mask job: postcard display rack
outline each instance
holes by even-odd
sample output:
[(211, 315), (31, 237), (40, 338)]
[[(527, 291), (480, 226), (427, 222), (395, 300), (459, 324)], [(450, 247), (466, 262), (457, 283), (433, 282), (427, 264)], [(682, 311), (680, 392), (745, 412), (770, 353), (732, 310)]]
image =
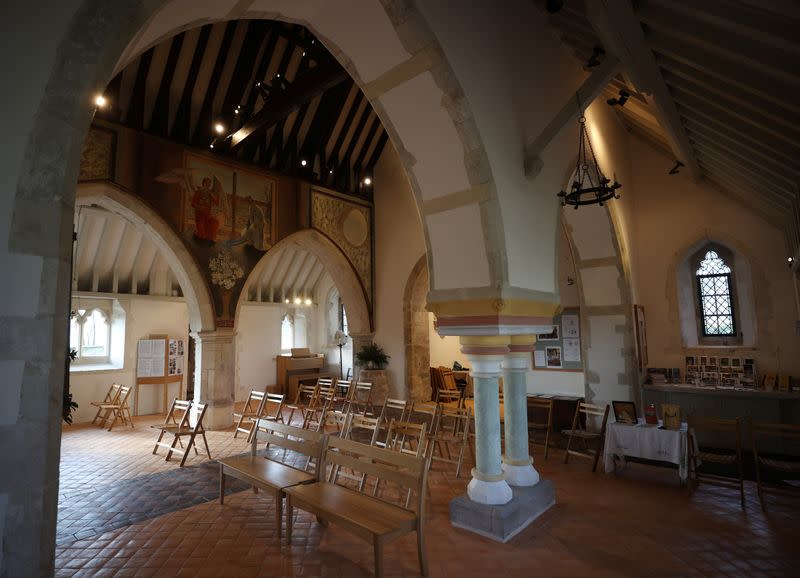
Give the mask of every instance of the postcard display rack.
[(537, 335), (534, 353), (533, 366), (534, 370), (582, 371), (580, 333), (580, 324), (579, 311), (575, 309), (565, 309), (562, 313), (553, 318), (553, 329), (551, 333)]
[(134, 400), (134, 415), (139, 415), (139, 395), (142, 385), (150, 385), (163, 386), (163, 390), (161, 411), (166, 412), (168, 405), (169, 384), (178, 383), (178, 397), (183, 399), (183, 379), (185, 359), (185, 343), (183, 339), (172, 339), (165, 335), (152, 335), (145, 339), (139, 340), (137, 350), (136, 383), (136, 394)]
[(687, 355), (685, 359), (686, 367), (686, 382), (691, 384), (710, 387), (736, 387), (755, 388), (757, 383), (756, 378), (756, 367), (754, 359), (742, 357)]

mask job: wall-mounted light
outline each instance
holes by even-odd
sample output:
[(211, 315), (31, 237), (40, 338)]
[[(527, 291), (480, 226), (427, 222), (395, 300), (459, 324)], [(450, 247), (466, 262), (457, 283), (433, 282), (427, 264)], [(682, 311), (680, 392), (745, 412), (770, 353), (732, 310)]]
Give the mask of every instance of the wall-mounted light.
[(95, 96), (94, 102), (95, 106), (99, 109), (105, 108), (108, 104), (108, 100), (103, 94), (99, 94)]

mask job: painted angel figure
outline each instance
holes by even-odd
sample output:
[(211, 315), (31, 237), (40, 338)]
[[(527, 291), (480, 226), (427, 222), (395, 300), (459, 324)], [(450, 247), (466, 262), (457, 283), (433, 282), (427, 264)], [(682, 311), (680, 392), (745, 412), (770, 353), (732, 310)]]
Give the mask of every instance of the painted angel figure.
[(215, 176), (203, 176), (199, 185), (195, 186), (193, 180), (193, 170), (188, 168), (181, 168), (172, 170), (157, 177), (156, 180), (160, 182), (179, 184), (183, 191), (191, 194), (190, 203), (194, 211), (195, 230), (194, 234), (197, 238), (215, 242), (220, 229), (225, 223), (230, 214), (229, 199), (220, 180)]

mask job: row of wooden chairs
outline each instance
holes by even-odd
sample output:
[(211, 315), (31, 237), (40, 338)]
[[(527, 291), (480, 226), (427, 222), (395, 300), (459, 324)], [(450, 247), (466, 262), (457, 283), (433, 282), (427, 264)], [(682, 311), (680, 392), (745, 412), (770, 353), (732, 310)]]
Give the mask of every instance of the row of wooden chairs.
[[(162, 425), (153, 425), (152, 428), (160, 430), (159, 436), (156, 442), (152, 454), (156, 454), (159, 446), (167, 449), (166, 461), (169, 461), (173, 453), (183, 456), (179, 467), (183, 467), (191, 449), (194, 448), (196, 456), (198, 453), (195, 440), (197, 435), (201, 435), (209, 460), (212, 459), (205, 434), (203, 423), (208, 404), (193, 403), (192, 401), (175, 399), (172, 404)], [(171, 443), (162, 442), (163, 437), (168, 434), (173, 436)], [(191, 425), (191, 413), (193, 409), (196, 415), (196, 421), (194, 426)], [(184, 449), (181, 439), (188, 436), (188, 443)]]
[(252, 389), (241, 412), (234, 412), (233, 415), (236, 425), (234, 431), (234, 438), (237, 438), (239, 433), (243, 433), (247, 434), (247, 441), (250, 442), (256, 423), (259, 419), (266, 419), (276, 421), (283, 422), (283, 408), (285, 396), (283, 394), (271, 393)]
[(287, 406), (290, 410), (290, 414), (286, 423), (291, 424), (296, 412), (301, 417), (303, 429), (308, 429), (314, 424), (318, 424), (323, 412), (330, 408), (336, 408), (366, 415), (373, 413), (372, 398), (372, 384), (367, 382), (359, 382), (351, 380), (334, 380), (326, 378), (320, 378), (315, 385), (302, 385), (298, 388), (294, 403)]
[(107, 423), (110, 432), (117, 422), (121, 422), (123, 425), (128, 424), (132, 428), (134, 427), (132, 422), (128, 399), (133, 387), (113, 383), (102, 400), (89, 402), (91, 406), (97, 407), (97, 411), (91, 424), (105, 427)]
[[(739, 418), (729, 418), (691, 416), (687, 418), (688, 428), (689, 486), (691, 494), (701, 482), (729, 487), (733, 484), (738, 487), (742, 508), (745, 504), (742, 447), (743, 420)], [(764, 453), (762, 444), (767, 440), (780, 440), (795, 443), (800, 442), (800, 425), (771, 423), (750, 421), (750, 434), (757, 486), (757, 493), (762, 509), (765, 509), (764, 494), (766, 485), (763, 479), (765, 472), (781, 472), (797, 476), (800, 472), (800, 461)], [(735, 443), (735, 449), (722, 449), (700, 445), (700, 437), (706, 434), (730, 436)], [(732, 467), (736, 470), (737, 478), (733, 480), (728, 477), (700, 471), (699, 466), (701, 462)]]

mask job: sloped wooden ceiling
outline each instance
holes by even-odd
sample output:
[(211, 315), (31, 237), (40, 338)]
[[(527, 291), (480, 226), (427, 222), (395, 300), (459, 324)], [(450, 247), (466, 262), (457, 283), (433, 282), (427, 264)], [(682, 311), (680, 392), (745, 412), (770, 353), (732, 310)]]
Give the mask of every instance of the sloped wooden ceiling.
[(589, 4), (602, 0), (564, 0), (561, 9), (549, 15), (551, 23), (582, 65), (588, 63), (597, 46), (609, 51), (600, 38), (605, 34), (624, 34), (621, 15), (630, 14), (643, 33), (643, 48), (652, 53), (655, 70), (677, 112), (677, 129), (689, 144), (683, 152), (670, 144), (664, 120), (650, 104), (650, 100), (638, 92), (625, 71), (607, 86), (603, 98), (616, 98), (622, 88), (632, 95), (624, 107), (614, 106), (627, 128), (684, 163), (697, 165), (700, 177), (719, 188), (785, 230), (790, 251), (797, 251), (800, 244), (800, 105), (800, 34), (800, 2), (731, 0), (619, 0), (606, 12), (618, 17), (607, 23), (593, 20), (598, 8)]
[[(347, 73), (308, 30), (299, 25), (263, 20), (241, 20), (206, 25), (179, 34), (156, 45), (131, 62), (110, 83), (106, 91), (112, 106), (98, 112), (98, 117), (194, 147), (211, 148), (216, 153), (282, 173), (297, 176), (349, 194), (370, 197), (371, 188), (363, 185), (363, 177), (370, 176), (388, 137), (373, 108)], [(221, 136), (213, 129), (218, 122), (224, 127)]]

